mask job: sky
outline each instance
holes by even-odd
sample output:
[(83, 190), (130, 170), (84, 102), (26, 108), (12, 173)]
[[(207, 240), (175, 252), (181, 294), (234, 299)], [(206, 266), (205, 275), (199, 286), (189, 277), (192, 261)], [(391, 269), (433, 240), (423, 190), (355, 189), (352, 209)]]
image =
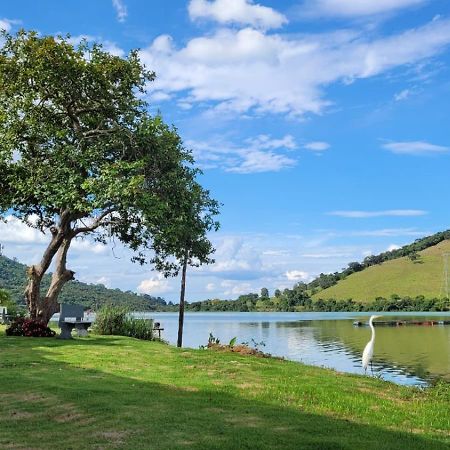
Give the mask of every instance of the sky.
[[(131, 49), (139, 48), (142, 62), (158, 76), (148, 88), (147, 98), (151, 113), (161, 112), (166, 122), (174, 124), (204, 173), (199, 180), (221, 204), (220, 231), (210, 236), (216, 248), (214, 265), (189, 270), (186, 295), (189, 302), (209, 298), (235, 298), (241, 294), (290, 287), (300, 281), (308, 281), (320, 273), (334, 272), (366, 256), (402, 246), (418, 238), (449, 228), (450, 211), (448, 207), (450, 140), (447, 126), (450, 115), (450, 3), (446, 0), (151, 0), (78, 0), (72, 3), (53, 0), (6, 0), (0, 3), (0, 27), (12, 32), (22, 28), (35, 30), (44, 35), (70, 34), (75, 43), (82, 38), (102, 43), (107, 50), (124, 58)], [(176, 302), (179, 295), (179, 278), (165, 279), (150, 268), (131, 264), (129, 252), (119, 245), (105, 247), (85, 239), (74, 242), (68, 262), (80, 281), (160, 296)], [(0, 240), (5, 254), (27, 264), (38, 261), (48, 237), (13, 220), (0, 225)]]

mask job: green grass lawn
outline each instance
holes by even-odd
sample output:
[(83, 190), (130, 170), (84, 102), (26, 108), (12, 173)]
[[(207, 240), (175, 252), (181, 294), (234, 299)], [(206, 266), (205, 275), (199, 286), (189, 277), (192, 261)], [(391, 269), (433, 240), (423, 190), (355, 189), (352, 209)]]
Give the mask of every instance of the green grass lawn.
[(438, 298), (446, 293), (443, 290), (444, 283), (443, 276), (444, 269), (443, 252), (450, 252), (450, 240), (446, 240), (419, 253), (421, 257), (419, 262), (414, 262), (405, 257), (387, 261), (379, 265), (372, 266), (360, 272), (355, 273), (340, 281), (336, 285), (319, 292), (311, 298), (316, 299), (352, 299), (356, 301), (371, 301), (379, 297), (389, 298), (393, 294), (397, 294), (403, 297), (407, 296), (414, 297), (422, 294), (427, 298)]
[(450, 444), (450, 387), (444, 384), (425, 391), (399, 386), (368, 377), (348, 375), (286, 361), (201, 350), (179, 349), (159, 343), (140, 341), (129, 338), (93, 336), (66, 341), (43, 338), (6, 338), (0, 328), (0, 449), (302, 449), (448, 449)]

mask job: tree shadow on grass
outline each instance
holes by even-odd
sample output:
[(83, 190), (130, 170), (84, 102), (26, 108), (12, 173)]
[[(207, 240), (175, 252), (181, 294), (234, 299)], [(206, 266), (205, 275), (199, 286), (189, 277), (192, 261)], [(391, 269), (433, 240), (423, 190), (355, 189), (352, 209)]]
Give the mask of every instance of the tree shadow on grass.
[[(297, 408), (275, 406), (262, 401), (245, 399), (229, 393), (220, 388), (200, 390), (194, 387), (178, 387), (133, 379), (132, 373), (121, 376), (52, 360), (47, 352), (38, 347), (32, 350), (32, 359), (23, 357), (16, 366), (0, 367), (0, 448), (21, 449), (184, 449), (319, 449), (323, 450), (352, 449), (448, 449), (446, 445), (427, 437), (365, 425), (322, 415), (306, 413)], [(94, 339), (88, 341), (52, 341), (52, 347), (75, 346), (97, 343)], [(100, 345), (112, 345), (119, 340), (98, 338)]]

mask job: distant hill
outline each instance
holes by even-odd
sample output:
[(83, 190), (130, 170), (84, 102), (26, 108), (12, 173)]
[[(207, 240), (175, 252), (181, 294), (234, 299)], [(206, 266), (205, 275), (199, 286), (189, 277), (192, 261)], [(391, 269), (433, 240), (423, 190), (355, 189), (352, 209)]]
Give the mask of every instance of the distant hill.
[[(421, 295), (427, 298), (438, 298), (446, 295), (444, 288), (444, 263), (443, 254), (450, 251), (450, 242), (448, 238), (436, 243), (432, 238), (438, 235), (433, 235), (403, 248), (407, 248), (411, 251), (397, 250), (394, 258), (370, 265), (341, 279), (335, 284), (312, 295), (313, 300), (324, 299), (332, 299), (341, 300), (350, 299), (363, 302), (373, 301), (378, 297), (390, 298), (394, 293), (401, 297), (415, 297)], [(425, 243), (433, 244), (419, 252), (412, 247), (417, 244), (419, 248)], [(448, 232), (440, 233), (439, 237), (447, 237)], [(405, 253), (409, 256), (399, 256)]]
[[(136, 311), (149, 311), (159, 309), (163, 309), (167, 305), (165, 300), (159, 297), (154, 297), (147, 295), (138, 295), (130, 291), (125, 292), (118, 289), (109, 289), (102, 285), (97, 285), (84, 283), (77, 281), (71, 281), (64, 287), (60, 297), (60, 302), (83, 304), (86, 307), (95, 309), (104, 304), (111, 303), (119, 305), (125, 305)], [(25, 265), (4, 256), (0, 256), (0, 288), (8, 291), (13, 299), (19, 304), (25, 304), (23, 294), (26, 283), (26, 267)], [(50, 281), (50, 275), (46, 275), (43, 284), (47, 287)]]

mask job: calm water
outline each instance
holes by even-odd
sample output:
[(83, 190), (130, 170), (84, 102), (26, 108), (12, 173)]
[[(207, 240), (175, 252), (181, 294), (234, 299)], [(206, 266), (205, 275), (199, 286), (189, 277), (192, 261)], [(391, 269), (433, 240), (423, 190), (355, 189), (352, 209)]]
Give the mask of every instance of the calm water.
[[(354, 320), (366, 321), (370, 315), (366, 313), (186, 313), (183, 346), (195, 348), (206, 344), (210, 332), (224, 343), (228, 343), (235, 335), (238, 342), (263, 341), (266, 345), (260, 348), (265, 352), (314, 365), (327, 367), (347, 372), (363, 373), (361, 366), (361, 354), (365, 345), (370, 339), (370, 329), (366, 327), (356, 327), (352, 324)], [(384, 379), (403, 384), (421, 385), (434, 378), (442, 378), (450, 381), (450, 325), (432, 326), (377, 327), (373, 369), (375, 374), (379, 374)], [(150, 313), (149, 316), (160, 322), (164, 330), (163, 337), (171, 343), (176, 343), (178, 317), (177, 313)], [(450, 320), (450, 313), (382, 313), (386, 319), (417, 319)]]

